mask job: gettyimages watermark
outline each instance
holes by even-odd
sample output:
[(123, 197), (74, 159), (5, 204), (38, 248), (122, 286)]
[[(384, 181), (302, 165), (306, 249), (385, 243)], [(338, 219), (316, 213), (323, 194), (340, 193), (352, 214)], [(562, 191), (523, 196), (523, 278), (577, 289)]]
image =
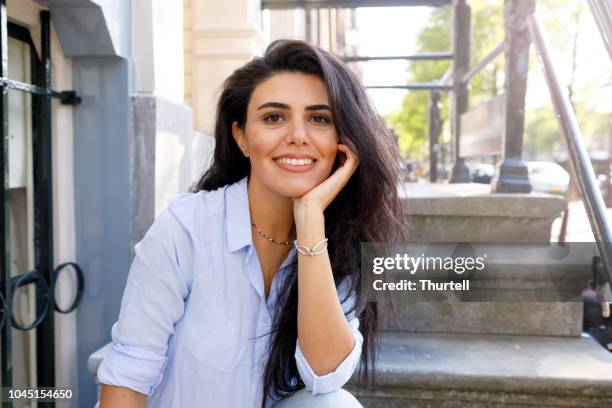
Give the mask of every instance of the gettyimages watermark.
[(498, 243), (493, 244), (473, 243), (442, 243), (390, 245), (382, 243), (361, 243), (361, 290), (381, 292), (394, 297), (401, 297), (405, 301), (458, 301), (469, 302), (524, 301), (549, 302), (581, 301), (581, 295), (593, 278), (593, 257), (596, 250), (594, 243), (568, 243), (561, 245), (556, 243), (528, 244)]

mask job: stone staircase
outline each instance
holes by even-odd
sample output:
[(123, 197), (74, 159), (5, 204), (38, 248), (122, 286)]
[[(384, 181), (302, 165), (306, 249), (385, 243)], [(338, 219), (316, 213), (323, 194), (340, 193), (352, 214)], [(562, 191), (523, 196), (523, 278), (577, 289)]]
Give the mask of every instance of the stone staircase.
[(466, 408), (507, 407), (612, 407), (612, 355), (588, 337), (521, 336), (414, 333), (398, 332), (386, 334), (383, 338), (381, 352), (377, 369), (378, 385), (374, 392), (358, 392), (353, 380), (346, 389), (352, 392), (366, 408), (397, 408), (402, 407), (435, 408), (458, 407)]
[[(357, 374), (353, 376), (346, 388), (355, 394), (365, 408), (393, 407), (612, 407), (612, 355), (589, 336), (582, 334), (582, 303), (521, 301), (493, 302), (462, 302), (454, 301), (415, 303), (406, 296), (394, 296), (396, 315), (385, 324), (380, 354), (376, 369), (377, 385), (374, 389), (357, 389)], [(490, 194), (490, 186), (473, 184), (431, 185), (410, 184), (403, 196), (410, 242), (464, 242), (529, 244), (550, 242), (550, 225), (566, 206), (565, 200), (556, 196), (541, 194)], [(555, 290), (556, 277), (567, 279), (568, 273), (573, 275), (568, 284), (576, 291), (586, 287), (591, 275), (591, 257), (588, 251), (572, 261), (561, 265), (545, 261), (537, 263), (508, 256), (504, 264), (495, 265), (492, 272), (504, 276), (500, 289), (511, 298), (523, 299), (525, 287)]]

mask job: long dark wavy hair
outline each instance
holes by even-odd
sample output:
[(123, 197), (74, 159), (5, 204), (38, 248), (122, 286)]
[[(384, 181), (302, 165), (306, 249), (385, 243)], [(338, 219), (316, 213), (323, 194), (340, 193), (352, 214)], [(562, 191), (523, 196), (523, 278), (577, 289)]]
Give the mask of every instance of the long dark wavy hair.
[[(345, 277), (350, 277), (351, 287), (348, 295), (355, 294), (355, 302), (346, 315), (353, 313), (360, 319), (360, 330), (364, 339), (358, 378), (358, 388), (364, 379), (367, 387), (376, 385), (374, 369), (380, 344), (381, 303), (375, 298), (376, 294), (362, 280), (360, 269), (360, 242), (399, 242), (403, 237), (403, 214), (397, 191), (399, 179), (399, 156), (395, 142), (380, 119), (360, 82), (347, 66), (335, 56), (313, 45), (297, 40), (278, 40), (269, 45), (263, 57), (256, 57), (234, 72), (225, 80), (217, 107), (215, 131), (215, 147), (212, 165), (194, 186), (191, 191), (214, 190), (237, 181), (250, 174), (250, 162), (239, 149), (232, 135), (231, 128), (234, 120), (243, 131), (247, 121), (247, 108), (251, 95), (258, 84), (278, 73), (293, 72), (315, 75), (326, 84), (336, 130), (342, 140), (350, 139), (361, 163), (346, 185), (325, 211), (325, 233), (328, 240), (328, 250), (336, 288)], [(296, 351), (298, 298), (297, 264), (295, 262), (280, 291), (270, 340), (269, 356), (264, 370), (262, 408), (268, 397), (278, 401), (305, 387), (296, 366), (294, 355)]]

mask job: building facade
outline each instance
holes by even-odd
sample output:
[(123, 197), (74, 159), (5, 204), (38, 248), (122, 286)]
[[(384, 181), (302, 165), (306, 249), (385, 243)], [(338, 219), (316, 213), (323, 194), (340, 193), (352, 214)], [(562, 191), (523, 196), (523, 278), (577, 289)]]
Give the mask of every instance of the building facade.
[(112, 324), (116, 321), (134, 247), (172, 196), (187, 190), (208, 165), (213, 146), (212, 132), (216, 99), (223, 80), (235, 69), (263, 51), (266, 44), (276, 38), (305, 38), (339, 54), (351, 55), (344, 33), (355, 22), (352, 10), (262, 11), (261, 1), (245, 0), (214, 1), (202, 0), (5, 0), (7, 34), (4, 43), (8, 63), (2, 71), (6, 100), (3, 143), (4, 196), (1, 217), (6, 247), (2, 252), (2, 292), (12, 316), (2, 328), (2, 367), (0, 374), (3, 386), (32, 388), (53, 385), (72, 389), (72, 399), (56, 403), (61, 407), (87, 407), (96, 404), (98, 390), (93, 373), (97, 366), (92, 354), (103, 355), (102, 347), (109, 342)]
[[(47, 140), (39, 131), (46, 123), (35, 114), (39, 98), (21, 90), (8, 89), (5, 135), (3, 167), (5, 176), (2, 224), (8, 249), (2, 252), (2, 292), (11, 300), (12, 321), (22, 326), (39, 318), (42, 322), (31, 330), (17, 330), (6, 323), (3, 335), (3, 386), (33, 387), (54, 384), (72, 389), (73, 398), (57, 405), (75, 407), (93, 406), (97, 398), (97, 387), (87, 365), (89, 355), (109, 341), (111, 325), (116, 321), (135, 243), (139, 241), (157, 214), (175, 194), (187, 189), (206, 165), (211, 145), (210, 137), (194, 132), (194, 111), (184, 102), (183, 5), (181, 1), (145, 0), (6, 0), (8, 72), (3, 75), (17, 84), (35, 84), (39, 70), (33, 66), (45, 53), (41, 12), (50, 16), (49, 42), (50, 88), (54, 92), (49, 113), (50, 134)], [(78, 307), (70, 313), (53, 312), (53, 305), (41, 310), (41, 288), (48, 287), (44, 300), (53, 297), (59, 309), (66, 309), (75, 299), (79, 286), (75, 267), (71, 265), (54, 278), (52, 270), (66, 261), (76, 264), (82, 272), (84, 285)], [(40, 201), (41, 167), (51, 175), (49, 201)], [(39, 262), (44, 251), (51, 251), (52, 268), (44, 273)], [(38, 234), (44, 229), (53, 237), (44, 246)], [(40, 154), (40, 143), (50, 146), (49, 157)], [(25, 281), (20, 276), (29, 271), (39, 280)], [(40, 225), (46, 210), (52, 214), (43, 229)], [(60, 102), (60, 97), (74, 96), (72, 105)]]

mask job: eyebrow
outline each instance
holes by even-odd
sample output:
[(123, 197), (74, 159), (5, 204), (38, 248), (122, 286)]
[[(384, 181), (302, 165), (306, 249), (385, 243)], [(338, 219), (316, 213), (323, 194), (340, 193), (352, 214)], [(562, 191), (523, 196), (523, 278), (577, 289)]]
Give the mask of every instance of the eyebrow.
[[(264, 108), (270, 107), (289, 110), (290, 106), (286, 104), (278, 102), (267, 102), (259, 106), (257, 110), (260, 110)], [(323, 104), (317, 104), (315, 105), (311, 105), (306, 107), (305, 109), (309, 111), (323, 110), (327, 110), (331, 111), (331, 109), (329, 105)]]
[(317, 104), (319, 105), (314, 105), (308, 106), (304, 109), (311, 111), (318, 110), (327, 110), (331, 111), (331, 107), (325, 104)]

